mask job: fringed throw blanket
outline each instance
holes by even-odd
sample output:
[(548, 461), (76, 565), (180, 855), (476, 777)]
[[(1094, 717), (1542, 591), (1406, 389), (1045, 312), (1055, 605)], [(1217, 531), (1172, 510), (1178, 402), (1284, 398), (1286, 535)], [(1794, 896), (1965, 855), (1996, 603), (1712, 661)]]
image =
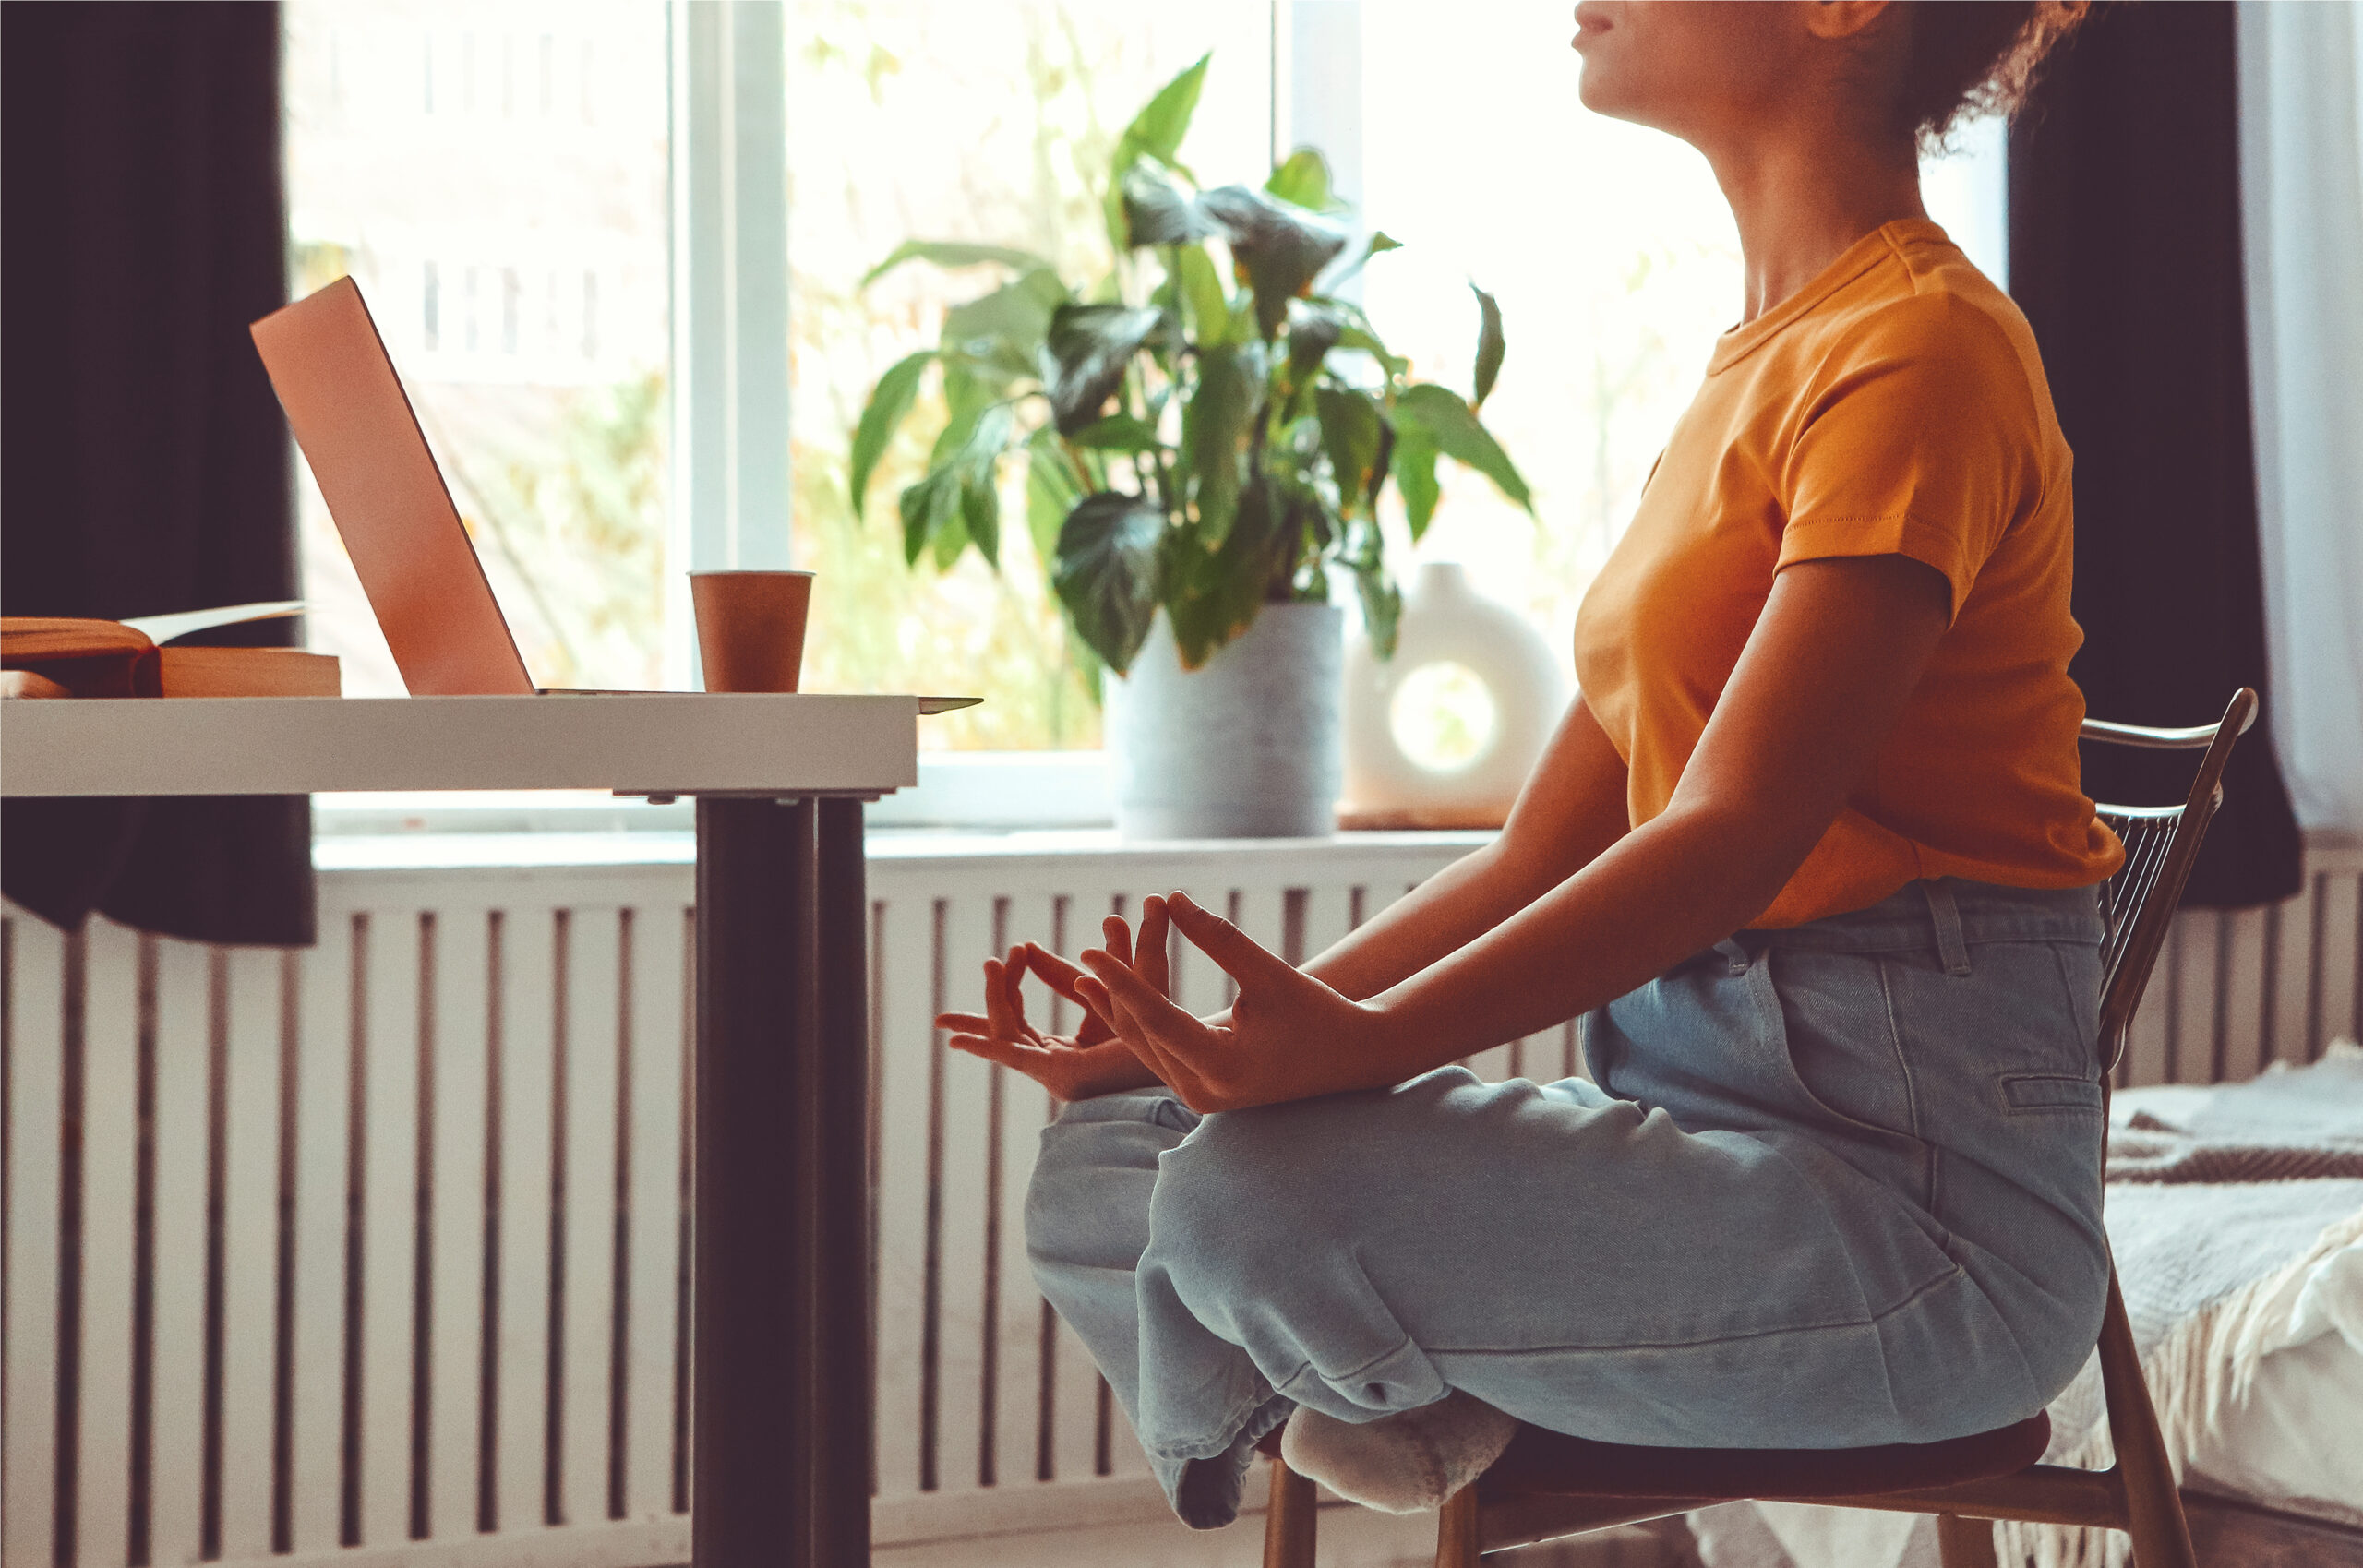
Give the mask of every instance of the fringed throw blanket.
[[(2261, 1423), (2249, 1413), (2252, 1402), (2312, 1401), (2334, 1412), (2363, 1376), (2363, 1050), (2344, 1042), (2312, 1067), (2273, 1071), (2249, 1083), (2129, 1094), (2124, 1119), (2111, 1130), (2106, 1219), (2131, 1324), (2169, 1453), (2179, 1471), (2194, 1463), (2213, 1482), (2277, 1506), (2363, 1524), (2363, 1463), (2330, 1454), (2309, 1411), (2277, 1408)], [(1937, 1559), (1929, 1520), (1780, 1504), (1735, 1504), (1692, 1516), (1703, 1560), (1712, 1568), (1931, 1568)], [(2001, 1562), (2044, 1568), (2125, 1568), (2130, 1543), (2118, 1532), (2005, 1524), (1997, 1532)], [(2048, 1462), (2100, 1469), (2111, 1462), (2096, 1358), (2050, 1408), (2055, 1433)], [(2273, 1429), (2285, 1453), (2249, 1454)], [(2310, 1357), (2302, 1373), (2284, 1370)]]

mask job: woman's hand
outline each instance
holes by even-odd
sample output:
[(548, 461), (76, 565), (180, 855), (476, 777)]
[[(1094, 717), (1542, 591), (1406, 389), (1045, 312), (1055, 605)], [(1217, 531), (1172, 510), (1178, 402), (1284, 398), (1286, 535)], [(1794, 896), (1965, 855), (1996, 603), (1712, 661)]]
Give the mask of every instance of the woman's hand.
[(1167, 919), (1232, 977), (1239, 989), (1229, 1021), (1200, 1021), (1169, 1000), (1163, 982), (1132, 963), (1117, 943), (1081, 955), (1092, 976), (1078, 982), (1077, 992), (1096, 1014), (1108, 1018), (1125, 1045), (1193, 1109), (1204, 1113), (1240, 1109), (1397, 1081), (1375, 1049), (1379, 1016), (1262, 948), (1229, 921), (1210, 915), (1178, 892), (1167, 899), (1149, 898), (1144, 905), (1144, 934)]
[[(1154, 1085), (1161, 1081), (1117, 1035), (1077, 987), (1089, 978), (1080, 970), (1034, 943), (1012, 949), (1005, 960), (987, 960), (985, 965), (986, 1014), (946, 1013), (937, 1018), (937, 1026), (953, 1031), (949, 1045), (1026, 1074), (1063, 1102)], [(1085, 1011), (1084, 1023), (1075, 1037), (1047, 1035), (1035, 1029), (1026, 1018), (1022, 986), (1028, 970)], [(1140, 973), (1161, 995), (1168, 987), (1164, 917), (1161, 912), (1153, 920), (1144, 917)], [(1103, 935), (1110, 949), (1133, 958), (1129, 927), (1112, 916), (1103, 925)]]

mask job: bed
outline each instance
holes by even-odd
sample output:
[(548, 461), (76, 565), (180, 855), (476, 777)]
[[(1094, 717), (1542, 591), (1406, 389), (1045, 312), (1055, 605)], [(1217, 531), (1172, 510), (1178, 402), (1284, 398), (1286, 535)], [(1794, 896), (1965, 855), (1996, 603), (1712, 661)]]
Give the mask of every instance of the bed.
[[(2179, 1464), (2199, 1562), (2265, 1568), (2363, 1568), (2363, 1047), (2341, 1041), (2311, 1066), (2273, 1071), (2245, 1083), (2121, 1091), (2111, 1108), (2107, 1221), (2135, 1335), (2170, 1451)], [(1734, 1503), (1689, 1517), (1698, 1554), (1708, 1568), (1937, 1568), (1932, 1519), (1772, 1503)], [(1997, 1528), (2000, 1562), (2043, 1568), (2124, 1568), (2129, 1543), (2116, 1533), (2016, 1524)], [(2109, 1459), (2095, 1363), (2053, 1404), (2052, 1463), (2099, 1466)]]

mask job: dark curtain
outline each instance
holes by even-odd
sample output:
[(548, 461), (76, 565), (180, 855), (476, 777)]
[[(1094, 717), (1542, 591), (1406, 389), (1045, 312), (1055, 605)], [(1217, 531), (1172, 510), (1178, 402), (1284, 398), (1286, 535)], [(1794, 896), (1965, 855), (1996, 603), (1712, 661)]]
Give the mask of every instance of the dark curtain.
[[(2261, 717), (2236, 752), (2186, 903), (2229, 908), (2281, 900), (2300, 887), (2302, 845), (2269, 736), (2276, 715), (2267, 676), (2251, 431), (2242, 260), (2234, 6), (2223, 3), (2127, 4), (2103, 4), (2057, 60), (2013, 131), (2009, 150), (2010, 287), (2038, 338), (2061, 426), (2075, 454), (2075, 613), (2088, 639), (2072, 669), (2094, 717), (2171, 727), (2213, 722), (2237, 686), (2254, 686), (2263, 697)], [(2097, 798), (2139, 805), (2180, 800), (2191, 778), (2191, 756), (2086, 748), (2086, 790)]]
[[(278, 6), (267, 4), (19, 4), (0, 6), (0, 613), (111, 618), (291, 597), (297, 593), (287, 430), (246, 327), (286, 300), (280, 125)], [(9, 898), (60, 925), (78, 926), (92, 908), (143, 929), (207, 941), (304, 945), (314, 939), (309, 809), (304, 797), (10, 802), (0, 822), (0, 879)], [(248, 640), (285, 640), (282, 622)]]

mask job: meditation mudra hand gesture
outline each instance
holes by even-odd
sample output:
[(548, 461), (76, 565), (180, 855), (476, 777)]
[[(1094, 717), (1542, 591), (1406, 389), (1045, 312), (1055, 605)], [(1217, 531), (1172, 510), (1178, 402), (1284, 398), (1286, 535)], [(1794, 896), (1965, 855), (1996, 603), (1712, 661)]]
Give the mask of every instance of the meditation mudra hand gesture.
[[(949, 1012), (938, 1016), (937, 1026), (952, 1031), (950, 1046), (1026, 1074), (1063, 1102), (1153, 1085), (1161, 1081), (1126, 1044), (1083, 989), (1098, 986), (1082, 969), (1030, 941), (1012, 948), (1005, 959), (989, 959), (984, 963), (985, 1014)], [(1159, 901), (1152, 899), (1143, 916), (1138, 959), (1135, 963), (1130, 926), (1113, 915), (1102, 923), (1107, 952), (1161, 998), (1169, 990), (1166, 914)], [(1027, 1020), (1022, 987), (1028, 969), (1086, 1013), (1080, 1031), (1072, 1037), (1044, 1035)]]
[[(1314, 1046), (1333, 1044), (1370, 1028), (1376, 1015), (1258, 944), (1231, 924), (1177, 893), (1145, 900), (1137, 944), (1126, 921), (1111, 916), (1103, 924), (1105, 946), (1081, 954), (1086, 972), (1030, 942), (984, 964), (987, 1014), (944, 1013), (938, 1025), (954, 1031), (950, 1045), (1026, 1073), (1064, 1101), (1162, 1082), (1193, 1112), (1232, 1110), (1327, 1093), (1349, 1084), (1322, 1082), (1322, 1069), (1335, 1055)], [(1229, 1012), (1203, 1021), (1171, 1002), (1166, 944), (1169, 925), (1211, 958), (1238, 986), (1237, 999)], [(1043, 1035), (1026, 1018), (1021, 985), (1029, 968), (1061, 995), (1086, 1009), (1086, 1023), (1074, 1038)]]

